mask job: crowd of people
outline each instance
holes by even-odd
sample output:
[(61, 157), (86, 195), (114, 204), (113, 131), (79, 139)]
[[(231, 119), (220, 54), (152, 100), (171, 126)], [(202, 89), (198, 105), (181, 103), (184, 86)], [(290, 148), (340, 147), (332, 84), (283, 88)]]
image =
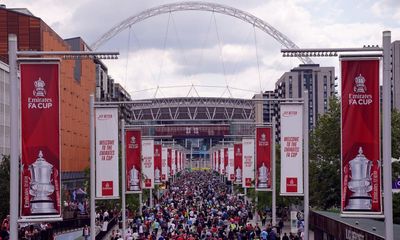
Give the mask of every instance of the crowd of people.
[(7, 217), (4, 219), (3, 220), (1, 226), (0, 236), (0, 240), (8, 240), (9, 238), (9, 233), (10, 221), (10, 217), (8, 214)]
[[(281, 233), (283, 222), (279, 222), (278, 227), (272, 227), (261, 214), (261, 225), (253, 220), (253, 206), (244, 196), (231, 193), (231, 187), (225, 184), (219, 175), (211, 171), (183, 172), (157, 200), (153, 208), (143, 207), (142, 214), (136, 216), (129, 222), (123, 239), (121, 229), (112, 230), (110, 240), (130, 240), (141, 239), (162, 240), (166, 239), (187, 240), (201, 239), (212, 240), (216, 239), (227, 240), (235, 239), (242, 240), (274, 240), (278, 239), (289, 240), (300, 240), (301, 236), (290, 233)], [(37, 226), (31, 225), (21, 228), (20, 236), (24, 239), (51, 239), (52, 228), (50, 224), (41, 224)], [(107, 223), (113, 216), (117, 216), (119, 212), (115, 209), (110, 211), (104, 210), (98, 211), (96, 215), (96, 223), (100, 228), (104, 228), (103, 223)], [(2, 224), (0, 240), (8, 240), (9, 220), (5, 219)], [(82, 233), (83, 239), (89, 239), (89, 226), (85, 226)]]
[[(133, 221), (129, 224), (125, 234), (127, 240), (140, 239), (153, 239), (157, 240), (172, 239), (182, 240), (185, 239), (191, 240), (198, 239), (236, 239), (240, 240), (263, 239), (273, 240), (280, 239), (275, 228), (268, 224), (260, 226), (259, 224), (252, 220), (252, 204), (243, 197), (230, 193), (230, 188), (221, 179), (218, 175), (210, 171), (185, 172), (171, 184), (169, 189), (165, 191), (154, 208), (144, 208), (141, 216), (135, 217)], [(122, 239), (120, 230), (114, 230), (111, 236), (111, 240), (117, 240)], [(294, 240), (294, 236), (290, 236)]]

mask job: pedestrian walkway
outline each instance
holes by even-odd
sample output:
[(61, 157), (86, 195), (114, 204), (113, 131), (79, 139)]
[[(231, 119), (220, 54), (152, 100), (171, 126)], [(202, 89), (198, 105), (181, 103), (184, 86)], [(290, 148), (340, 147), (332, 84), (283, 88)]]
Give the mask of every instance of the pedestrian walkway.
[[(221, 179), (217, 173), (209, 171), (195, 171), (191, 172), (185, 172), (171, 184), (169, 188), (163, 193), (158, 202), (156, 201), (153, 208), (144, 207), (142, 216), (136, 216), (127, 226), (126, 235), (126, 239), (130, 240), (135, 239), (150, 239), (150, 236), (157, 240), (168, 239), (186, 240), (205, 239), (263, 239), (259, 236), (267, 235), (278, 237), (277, 229), (268, 224), (261, 227), (261, 221), (256, 222), (256, 218), (252, 216), (252, 203), (242, 195), (231, 194), (230, 189)], [(105, 239), (108, 240), (118, 240), (123, 231), (117, 228), (118, 224), (114, 229), (114, 235), (112, 230)], [(290, 233), (290, 226), (289, 222), (284, 222), (283, 232)], [(309, 239), (314, 239), (311, 234)]]

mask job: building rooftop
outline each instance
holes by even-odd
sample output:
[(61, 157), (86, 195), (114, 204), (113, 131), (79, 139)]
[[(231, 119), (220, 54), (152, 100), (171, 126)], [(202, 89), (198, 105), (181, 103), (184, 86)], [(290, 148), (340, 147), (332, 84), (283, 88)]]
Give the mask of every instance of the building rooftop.
[[(36, 17), (35, 16), (35, 15), (26, 8), (9, 8), (11, 9), (7, 9), (9, 10), (21, 13), (27, 15)], [(3, 6), (3, 8), (6, 8), (6, 6)]]

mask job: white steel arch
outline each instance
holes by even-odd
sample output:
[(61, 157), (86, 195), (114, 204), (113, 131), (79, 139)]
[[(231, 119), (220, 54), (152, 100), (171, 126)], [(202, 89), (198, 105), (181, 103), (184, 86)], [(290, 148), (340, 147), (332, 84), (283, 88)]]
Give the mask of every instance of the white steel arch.
[[(95, 50), (110, 39), (130, 26), (137, 23), (154, 16), (177, 11), (187, 11), (191, 10), (216, 12), (222, 14), (234, 17), (249, 23), (268, 34), (280, 43), (287, 48), (299, 48), (298, 46), (282, 33), (266, 22), (259, 18), (247, 12), (228, 6), (220, 4), (205, 2), (198, 2), (192, 1), (190, 2), (181, 2), (162, 5), (148, 9), (130, 17), (117, 24), (104, 34), (96, 41), (91, 45), (91, 49)], [(297, 57), (304, 63), (310, 64), (314, 62), (309, 57), (301, 56)]]

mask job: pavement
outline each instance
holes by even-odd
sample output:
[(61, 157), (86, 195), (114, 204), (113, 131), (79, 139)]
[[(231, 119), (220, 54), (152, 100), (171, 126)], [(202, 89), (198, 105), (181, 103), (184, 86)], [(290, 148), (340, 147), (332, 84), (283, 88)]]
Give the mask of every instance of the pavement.
[[(290, 221), (285, 221), (284, 224), (284, 226), (282, 230), (282, 235), (280, 236), (283, 236), (283, 233), (287, 233), (288, 237), (291, 231), (293, 233), (293, 234), (297, 234), (297, 231), (292, 231), (291, 230)], [(265, 229), (266, 225), (262, 226), (261, 221), (262, 220), (257, 220), (257, 216), (255, 216), (252, 221), (251, 219), (249, 222), (250, 223), (254, 226), (255, 226), (257, 222), (262, 230), (264, 227)], [(310, 230), (309, 233), (309, 240), (314, 240), (314, 235), (313, 231)], [(271, 221), (270, 217), (269, 220), (267, 217), (267, 223)], [(277, 222), (278, 221), (281, 219), (277, 218)], [(260, 219), (259, 217), (258, 219)]]

